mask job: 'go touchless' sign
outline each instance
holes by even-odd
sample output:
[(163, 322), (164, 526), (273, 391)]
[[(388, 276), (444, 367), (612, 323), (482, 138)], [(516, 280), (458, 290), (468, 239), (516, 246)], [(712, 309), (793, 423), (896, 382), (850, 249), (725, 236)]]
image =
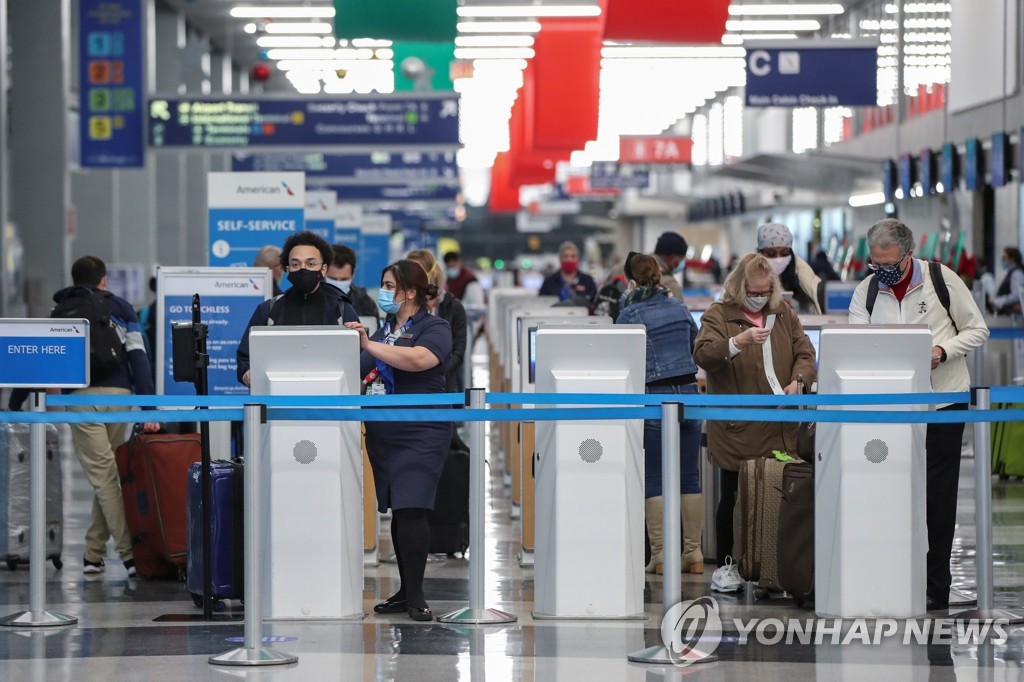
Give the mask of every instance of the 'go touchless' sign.
[(266, 245), (281, 247), (289, 235), (304, 230), (305, 196), (305, 173), (215, 172), (208, 175), (209, 243), (209, 266), (252, 266), (257, 253)]
[(87, 320), (64, 319), (0, 319), (0, 387), (52, 388), (81, 388), (89, 385), (89, 324)]

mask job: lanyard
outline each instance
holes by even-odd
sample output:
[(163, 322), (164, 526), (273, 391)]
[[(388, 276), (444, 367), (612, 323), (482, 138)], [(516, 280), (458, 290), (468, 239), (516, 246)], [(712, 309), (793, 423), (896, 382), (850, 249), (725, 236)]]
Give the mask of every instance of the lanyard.
[[(372, 381), (381, 380), (384, 385), (386, 394), (395, 394), (394, 368), (381, 360), (375, 360), (376, 370), (375, 368), (376, 376), (373, 377)], [(412, 317), (401, 328), (396, 331), (395, 336), (390, 345), (394, 345), (394, 341), (398, 338), (412, 326)], [(391, 320), (385, 323), (384, 334), (385, 340), (391, 336), (390, 331)]]

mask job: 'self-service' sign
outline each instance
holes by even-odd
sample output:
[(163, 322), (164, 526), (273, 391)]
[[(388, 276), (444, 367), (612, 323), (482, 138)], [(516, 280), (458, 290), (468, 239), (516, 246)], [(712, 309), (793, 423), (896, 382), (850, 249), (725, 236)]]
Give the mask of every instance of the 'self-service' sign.
[(266, 245), (281, 247), (289, 235), (304, 230), (305, 194), (305, 178), (303, 173), (247, 173), (215, 172), (208, 175), (209, 261), (210, 266), (251, 267), (258, 252)]

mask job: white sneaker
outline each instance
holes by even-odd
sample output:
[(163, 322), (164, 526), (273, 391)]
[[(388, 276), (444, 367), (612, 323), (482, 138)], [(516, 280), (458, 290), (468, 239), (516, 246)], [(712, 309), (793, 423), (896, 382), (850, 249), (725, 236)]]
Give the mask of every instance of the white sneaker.
[(727, 556), (725, 565), (718, 568), (713, 572), (711, 586), (712, 591), (724, 592), (737, 592), (742, 588), (744, 581), (740, 575), (738, 569), (731, 556)]

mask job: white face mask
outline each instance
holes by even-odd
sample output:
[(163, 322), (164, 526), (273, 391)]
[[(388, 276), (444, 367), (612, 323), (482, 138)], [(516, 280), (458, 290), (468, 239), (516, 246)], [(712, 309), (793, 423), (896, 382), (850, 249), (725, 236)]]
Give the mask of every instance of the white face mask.
[(344, 280), (328, 278), (324, 278), (326, 282), (340, 289), (343, 293), (348, 294), (350, 291), (352, 279)]
[(792, 253), (788, 256), (776, 258), (767, 258), (777, 275), (781, 275), (791, 263), (793, 258)]
[(746, 296), (744, 300), (744, 308), (750, 312), (756, 313), (761, 311), (765, 306), (768, 303), (769, 297), (765, 296)]

